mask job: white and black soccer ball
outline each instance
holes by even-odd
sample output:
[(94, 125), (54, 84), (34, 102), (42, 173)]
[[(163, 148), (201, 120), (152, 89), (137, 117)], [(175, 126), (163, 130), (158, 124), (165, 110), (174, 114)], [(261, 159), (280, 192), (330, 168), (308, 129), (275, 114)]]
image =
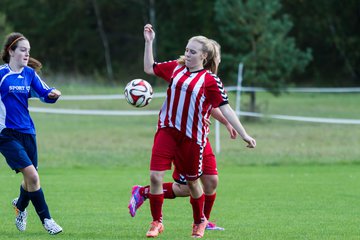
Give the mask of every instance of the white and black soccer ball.
[(142, 79), (134, 79), (127, 84), (124, 90), (124, 93), (126, 101), (130, 104), (136, 107), (141, 108), (139, 107), (144, 107), (149, 104), (152, 99), (153, 95), (153, 90), (151, 85), (146, 81)]

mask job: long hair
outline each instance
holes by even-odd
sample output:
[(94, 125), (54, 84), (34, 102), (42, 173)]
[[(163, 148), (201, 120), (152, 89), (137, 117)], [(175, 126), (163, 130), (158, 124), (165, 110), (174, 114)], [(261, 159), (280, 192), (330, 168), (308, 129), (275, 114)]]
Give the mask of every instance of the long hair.
[[(211, 40), (204, 36), (194, 36), (188, 40), (188, 42), (192, 41), (196, 41), (201, 44), (202, 48), (203, 49), (201, 49), (203, 53), (207, 53), (207, 57), (208, 58), (204, 59), (203, 65), (204, 69), (207, 69), (213, 72), (217, 70), (217, 67), (214, 59), (216, 50), (215, 49), (215, 45), (211, 42), (214, 40)], [(185, 56), (181, 55), (177, 61), (177, 62), (182, 65), (185, 65)]]
[[(212, 39), (209, 39), (213, 45), (214, 47), (215, 52), (214, 53), (214, 62), (216, 58), (220, 58), (218, 59), (221, 60), (221, 48), (220, 44), (216, 41)], [(217, 65), (215, 61), (215, 68), (214, 70), (210, 70), (215, 74), (219, 73), (218, 72), (218, 66), (219, 68), (218, 63)]]
[[(17, 47), (18, 46), (18, 42), (22, 40), (27, 40), (27, 38), (22, 34), (18, 32), (13, 32), (6, 36), (3, 47), (1, 52), (1, 56), (2, 60), (6, 63), (9, 63), (10, 59), (10, 56), (9, 51), (12, 50), (14, 51)], [(28, 66), (32, 68), (37, 72), (40, 72), (42, 66), (41, 62), (34, 58), (30, 57), (28, 62)]]

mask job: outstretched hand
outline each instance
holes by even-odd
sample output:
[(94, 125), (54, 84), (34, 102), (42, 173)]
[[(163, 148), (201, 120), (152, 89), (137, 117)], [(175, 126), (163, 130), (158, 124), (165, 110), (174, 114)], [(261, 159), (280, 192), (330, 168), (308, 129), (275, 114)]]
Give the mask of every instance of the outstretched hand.
[(55, 89), (53, 89), (48, 95), (49, 98), (52, 99), (56, 99), (60, 97), (61, 96), (61, 92), (59, 90)]
[(255, 148), (256, 146), (256, 140), (251, 137), (248, 135), (244, 137), (243, 140), (248, 143), (247, 147), (250, 148)]

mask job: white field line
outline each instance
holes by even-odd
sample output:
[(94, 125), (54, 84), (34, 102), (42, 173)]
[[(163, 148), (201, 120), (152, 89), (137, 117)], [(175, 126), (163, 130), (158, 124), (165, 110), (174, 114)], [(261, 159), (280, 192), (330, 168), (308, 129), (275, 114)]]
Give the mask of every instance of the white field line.
[[(143, 116), (158, 115), (159, 111), (157, 110), (96, 110), (71, 109), (42, 108), (37, 107), (29, 107), (30, 112), (45, 113), (61, 114), (84, 115), (88, 115), (123, 116)], [(270, 115), (260, 114), (262, 113), (242, 112), (236, 114), (239, 116), (246, 116), (266, 118), (272, 118), (277, 119), (298, 121), (309, 122), (322, 123), (345, 124), (360, 124), (360, 120), (358, 119), (327, 118), (307, 117), (299, 116), (277, 115), (268, 114)]]
[[(360, 87), (355, 87), (353, 88), (288, 88), (287, 87), (286, 92), (293, 92), (314, 93), (353, 93), (360, 92)], [(124, 95), (122, 94), (114, 94), (112, 95), (68, 95), (60, 96), (62, 97), (58, 100), (105, 100), (120, 99), (124, 99)], [(240, 90), (244, 92), (262, 92), (267, 91), (266, 89), (258, 87), (241, 87)], [(166, 96), (166, 92), (161, 92), (157, 93), (154, 93), (153, 98), (161, 98)], [(235, 91), (239, 88), (236, 86), (228, 86), (230, 87), (225, 87), (226, 90), (230, 92)]]
[[(157, 110), (95, 110), (73, 109), (42, 108), (38, 107), (31, 107), (28, 109), (32, 112), (46, 113), (63, 114), (90, 115), (122, 116), (141, 116), (158, 115), (159, 111)], [(360, 119), (325, 118), (297, 116), (266, 114), (239, 111), (236, 115), (241, 116), (246, 116), (277, 119), (321, 123), (344, 124), (360, 124)], [(349, 93), (360, 92), (360, 88), (291, 88), (286, 89), (287, 92), (322, 93)], [(115, 94), (113, 95), (73, 95), (63, 96), (58, 100), (101, 100), (124, 99), (124, 94)], [(263, 88), (241, 87), (240, 90), (245, 92), (249, 92), (253, 91), (258, 92), (267, 91)], [(166, 96), (166, 92), (162, 92), (154, 94), (153, 98), (162, 98)], [(234, 91), (238, 90), (238, 86), (231, 86), (226, 88), (227, 91)]]

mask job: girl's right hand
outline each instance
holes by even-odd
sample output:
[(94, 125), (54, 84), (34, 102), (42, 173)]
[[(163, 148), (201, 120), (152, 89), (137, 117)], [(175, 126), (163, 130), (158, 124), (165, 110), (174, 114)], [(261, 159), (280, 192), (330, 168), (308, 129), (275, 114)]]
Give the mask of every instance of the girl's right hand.
[(150, 42), (153, 41), (155, 37), (155, 33), (153, 29), (151, 24), (146, 24), (144, 27), (144, 38), (146, 42)]
[(61, 92), (59, 90), (55, 89), (53, 89), (48, 95), (49, 98), (52, 99), (56, 99), (60, 97), (61, 96)]
[(230, 123), (229, 123), (225, 125), (227, 129), (230, 134), (230, 138), (232, 139), (236, 139), (236, 138), (238, 134), (235, 129), (234, 129)]

